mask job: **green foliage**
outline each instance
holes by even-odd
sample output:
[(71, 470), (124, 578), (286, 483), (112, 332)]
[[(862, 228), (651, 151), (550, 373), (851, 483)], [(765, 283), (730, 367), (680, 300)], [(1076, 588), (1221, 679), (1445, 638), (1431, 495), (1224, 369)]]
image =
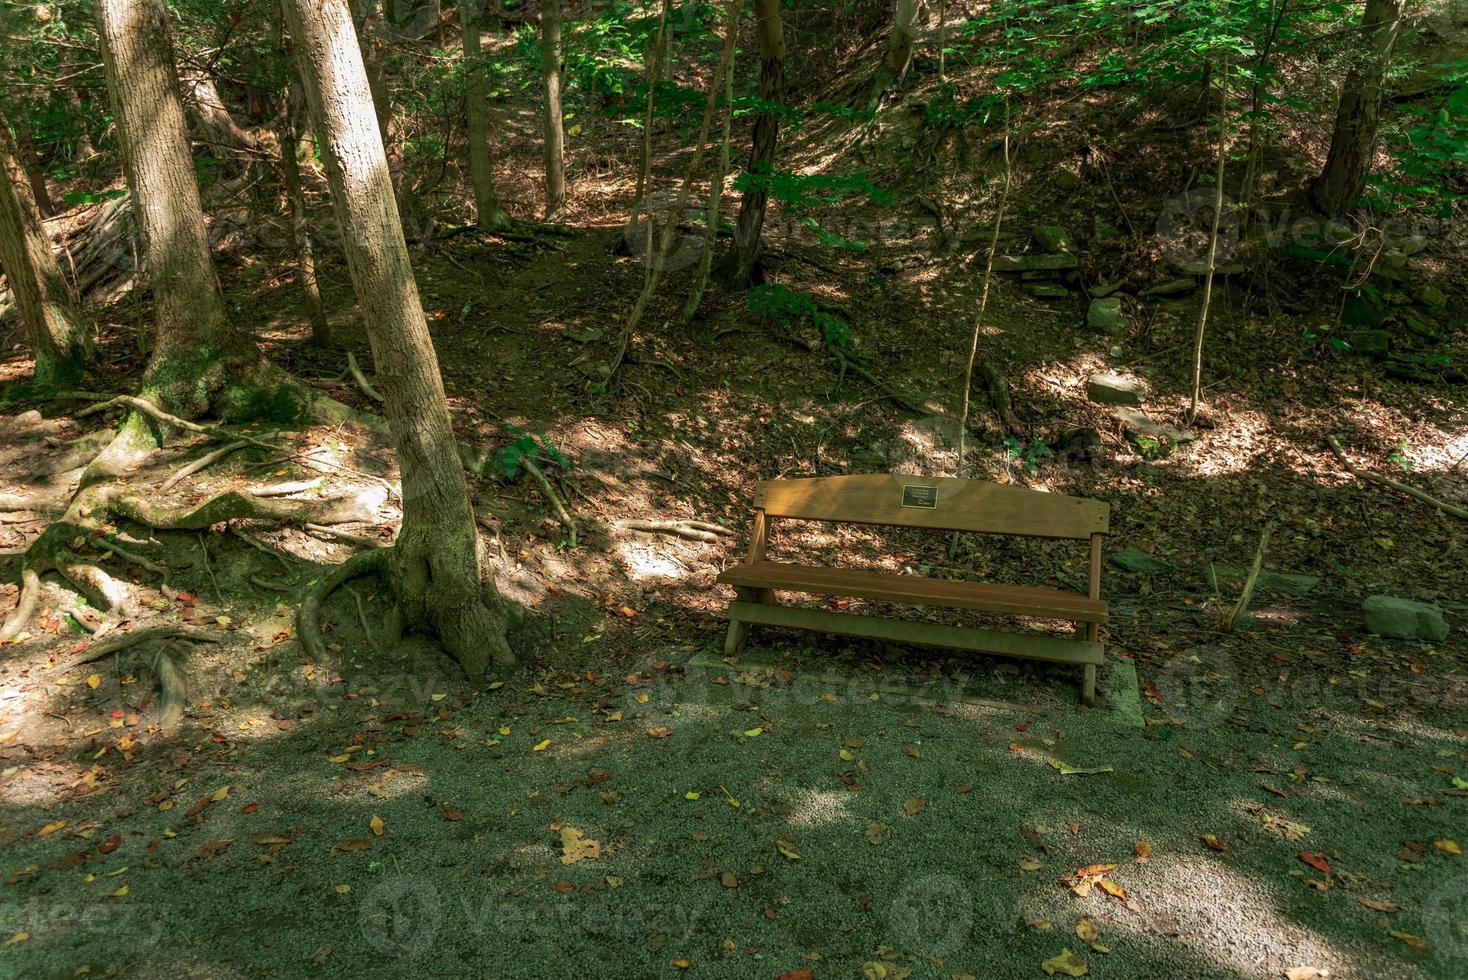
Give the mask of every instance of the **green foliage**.
[(1006, 436), (1003, 441), (1009, 459), (1021, 461), (1031, 474), (1037, 473), (1041, 460), (1053, 457), (1054, 453), (1046, 439), (1038, 437), (1026, 444), (1013, 436)]
[(495, 469), (508, 481), (513, 482), (521, 471), (521, 460), (546, 461), (569, 471), (573, 465), (570, 459), (542, 435), (538, 438), (514, 426), (508, 426), (513, 440), (494, 454), (493, 461)]
[(846, 351), (850, 340), (850, 327), (846, 322), (819, 309), (813, 298), (807, 292), (791, 290), (779, 284), (761, 284), (748, 292), (746, 302), (747, 308), (758, 315), (787, 322), (808, 320), (817, 328), (827, 346), (834, 351)]
[(1392, 452), (1388, 454), (1387, 459), (1400, 467), (1404, 472), (1410, 472), (1413, 467), (1412, 461), (1406, 454), (1410, 452), (1410, 444), (1404, 439), (1397, 442)]
[(1405, 118), (1389, 129), (1384, 140), (1394, 151), (1397, 162), (1394, 172), (1372, 176), (1371, 182), (1379, 194), (1381, 206), (1404, 210), (1416, 210), (1438, 218), (1450, 218), (1456, 205), (1468, 197), (1468, 112), (1468, 58), (1434, 67), (1443, 87), (1443, 96), (1429, 105), (1414, 104), (1405, 108)]

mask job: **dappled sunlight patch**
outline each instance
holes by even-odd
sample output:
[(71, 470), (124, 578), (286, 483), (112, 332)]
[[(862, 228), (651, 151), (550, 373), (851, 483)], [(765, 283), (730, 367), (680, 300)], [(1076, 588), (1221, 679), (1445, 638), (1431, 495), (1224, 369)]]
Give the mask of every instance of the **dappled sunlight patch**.
[(681, 579), (688, 575), (689, 569), (676, 559), (655, 546), (635, 541), (621, 541), (616, 546), (618, 555), (629, 578), (634, 581)]
[(834, 825), (851, 818), (851, 809), (853, 794), (844, 790), (829, 790), (798, 788), (783, 792), (783, 806), (789, 809), (785, 817), (786, 822), (798, 827), (811, 829)]

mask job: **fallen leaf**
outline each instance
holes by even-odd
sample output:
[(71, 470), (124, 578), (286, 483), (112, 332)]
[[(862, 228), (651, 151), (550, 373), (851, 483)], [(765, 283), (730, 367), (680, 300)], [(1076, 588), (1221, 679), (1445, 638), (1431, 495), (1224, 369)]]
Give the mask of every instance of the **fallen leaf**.
[(94, 673), (87, 676), (85, 682), (88, 687), (95, 690), (100, 686), (101, 679), (99, 675)]
[(570, 826), (562, 826), (559, 831), (562, 850), (562, 864), (569, 865), (585, 860), (598, 859), (601, 855), (601, 842), (586, 837), (580, 829)]
[(545, 738), (532, 747), (532, 752), (540, 752), (545, 750), (551, 743), (551, 739)]
[(745, 731), (744, 734), (747, 737), (759, 737), (763, 732), (763, 727), (755, 727)]
[(796, 847), (793, 842), (782, 840), (777, 840), (776, 845), (778, 852), (790, 861), (797, 861), (801, 860), (800, 854), (796, 851)]
[(910, 797), (904, 804), (904, 810), (909, 817), (922, 813), (926, 808), (925, 800), (919, 797)]
[(1329, 971), (1312, 966), (1297, 966), (1286, 969), (1284, 976), (1286, 980), (1326, 980), (1330, 976)]
[(660, 739), (669, 737), (673, 734), (673, 730), (665, 726), (656, 726), (647, 730), (647, 734), (651, 737)]
[(731, 872), (725, 871), (720, 875), (721, 884), (726, 888), (736, 888), (738, 884), (737, 876)]
[(374, 836), (383, 836), (385, 829), (385, 823), (379, 816), (373, 815), (369, 822), (369, 826)]
[(98, 849), (99, 853), (106, 854), (113, 852), (120, 846), (121, 839), (119, 834), (115, 833), (99, 844)]
[(564, 880), (559, 880), (550, 883), (549, 887), (554, 891), (565, 894), (571, 893), (576, 889), (572, 882)]
[(1408, 933), (1395, 930), (1388, 930), (1389, 935), (1416, 949), (1425, 949), (1427, 944), (1421, 937)]
[(1059, 974), (1072, 977), (1079, 977), (1085, 975), (1088, 971), (1088, 965), (1067, 949), (1063, 949), (1059, 955), (1043, 961), (1041, 966), (1045, 973), (1051, 975)]
[(1110, 896), (1119, 900), (1125, 901), (1128, 897), (1127, 893), (1123, 887), (1105, 878), (1097, 880), (1097, 887)]
[(1300, 860), (1314, 868), (1326, 874), (1331, 874), (1333, 870), (1324, 853), (1320, 852), (1300, 851), (1298, 855)]
[(456, 822), (462, 819), (461, 811), (455, 808), (448, 808), (443, 810), (442, 814), (445, 819), (452, 822)]
[(883, 823), (875, 821), (869, 821), (866, 827), (865, 835), (868, 841), (874, 845), (883, 843), (891, 837), (892, 832), (890, 827)]
[(1438, 850), (1444, 853), (1455, 855), (1462, 855), (1462, 846), (1456, 841), (1452, 839), (1441, 838), (1433, 841), (1433, 846)]
[(1098, 939), (1100, 932), (1099, 928), (1092, 917), (1084, 917), (1077, 922), (1075, 928), (1076, 935), (1081, 939), (1088, 944), (1092, 943)]
[(63, 828), (67, 825), (67, 821), (61, 820), (43, 826), (36, 834), (37, 837), (43, 837), (55, 832)]
[(1228, 850), (1229, 845), (1223, 840), (1212, 834), (1207, 834), (1202, 836), (1201, 841), (1210, 848), (1216, 851), (1224, 851)]
[(1136, 863), (1146, 863), (1149, 859), (1152, 853), (1152, 846), (1144, 840), (1137, 840), (1134, 846), (1135, 852), (1137, 856)]
[(335, 891), (340, 894), (346, 894), (350, 892), (351, 888), (350, 884), (343, 883), (335, 885)]
[[(16, 945), (31, 939), (31, 934), (24, 931), (18, 931), (11, 936), (3, 945), (9, 946)], [(808, 974), (811, 971), (803, 971)]]
[(1031, 856), (1026, 855), (1019, 858), (1017, 864), (1023, 870), (1031, 872), (1040, 870), (1043, 866), (1042, 862)]

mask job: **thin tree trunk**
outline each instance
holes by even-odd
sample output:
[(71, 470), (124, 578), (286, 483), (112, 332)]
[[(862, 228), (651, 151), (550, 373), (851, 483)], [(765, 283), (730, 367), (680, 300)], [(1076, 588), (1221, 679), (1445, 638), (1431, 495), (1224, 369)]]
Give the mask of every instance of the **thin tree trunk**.
[[(647, 83), (648, 88), (641, 137), (641, 149), (640, 162), (634, 194), (633, 211), (629, 219), (629, 227), (635, 227), (646, 202), (644, 197), (649, 191), (652, 149), (652, 133), (655, 116), (656, 90), (661, 80), (666, 49), (667, 23), (671, 0), (663, 0), (660, 9), (658, 28), (655, 38), (652, 58), (648, 60)], [(651, 254), (652, 215), (649, 207), (647, 254)]]
[(72, 384), (82, 376), (92, 356), (90, 326), (82, 315), (58, 264), (5, 116), (0, 112), (0, 260), (33, 351), (37, 385)]
[(1226, 161), (1229, 66), (1225, 57), (1220, 80), (1221, 92), (1214, 203), (1204, 288), (1194, 344), (1191, 398), (1187, 418), (1189, 425), (1196, 419), (1201, 397), (1201, 375), (1204, 339), (1211, 302), (1217, 255), (1218, 236), (1224, 199), (1223, 187)]
[(1330, 216), (1340, 214), (1363, 190), (1376, 148), (1379, 118), (1386, 78), (1399, 30), (1404, 0), (1367, 0), (1361, 26), (1363, 60), (1349, 71), (1343, 84), (1330, 149), (1322, 172), (1311, 185), (1311, 196), (1321, 211)]
[[(711, 272), (715, 246), (720, 228), (720, 215), (723, 186), (731, 164), (731, 138), (733, 110), (734, 59), (731, 55), (725, 64), (722, 78), (724, 106), (720, 144), (716, 168), (710, 177), (709, 199), (706, 218), (706, 231), (693, 286), (680, 315), (682, 322), (690, 321), (700, 306)], [(726, 27), (726, 46), (737, 47), (738, 16), (743, 0), (734, 0), (733, 13)]]
[(324, 311), (315, 266), (314, 249), (306, 219), (304, 194), (300, 174), (297, 117), (300, 102), (293, 84), (285, 94), (286, 105), (279, 133), (282, 177), (290, 208), (290, 224), (297, 255), (297, 270), (311, 332), (312, 343), (319, 347), (330, 347), (332, 341), (329, 323)]
[(31, 190), (32, 195), (43, 218), (49, 218), (55, 214), (54, 206), (50, 198), (43, 165), (41, 159), (34, 146), (33, 135), (29, 122), (24, 113), (20, 113), (13, 120), (20, 161)]
[(259, 149), (253, 134), (241, 127), (225, 105), (212, 78), (196, 76), (182, 80), (186, 101), (200, 127), (210, 140), (223, 146), (252, 150)]
[(322, 150), (348, 264), (370, 340), (402, 474), (403, 522), (389, 579), (407, 622), (432, 630), (470, 676), (482, 674), (491, 661), (504, 666), (515, 662), (505, 637), (508, 613), (495, 588), (476, 525), (453, 432), (437, 360), (415, 282), (366, 79), (346, 0), (283, 0), (300, 65), (314, 129)]
[[(736, 225), (735, 242), (727, 264), (726, 279), (733, 288), (744, 288), (753, 283), (757, 275), (762, 228), (768, 200), (768, 187), (765, 181), (772, 171), (778, 137), (779, 117), (775, 111), (765, 111), (758, 116), (753, 126), (751, 154), (747, 172), (756, 181), (743, 192)], [(760, 42), (761, 74), (758, 94), (761, 100), (779, 105), (784, 103), (784, 78), (783, 74), (784, 42), (779, 0), (756, 0), (756, 24)]]
[[(231, 329), (211, 255), (175, 68), (170, 20), (162, 0), (97, 0), (96, 7), (103, 59), (126, 180), (131, 193), (153, 293), (156, 324), (155, 345), (139, 394), (171, 414), (189, 418), (204, 413), (231, 377), (263, 364), (253, 341)], [(94, 462), (83, 482), (119, 474), (159, 444), (152, 422), (133, 412), (114, 441)]]
[(915, 28), (919, 7), (918, 0), (896, 0), (894, 9), (893, 28), (887, 52), (878, 70), (870, 100), (871, 108), (875, 109), (886, 94), (903, 80), (912, 60), (915, 41)]
[(495, 188), (489, 142), (490, 121), (489, 117), (487, 68), (481, 49), (479, 5), (484, 0), (459, 0), (459, 13), (462, 32), (463, 53), (468, 79), (467, 94), (467, 132), (471, 181), (474, 189), (477, 225), (485, 231), (507, 228), (511, 221), (501, 204)]
[(549, 217), (562, 209), (566, 201), (565, 172), (565, 141), (561, 85), (561, 66), (562, 56), (560, 0), (545, 0), (541, 18), (541, 69), (543, 85), (543, 123), (546, 178), (546, 216)]
[(940, 82), (947, 82), (946, 67), (947, 21), (948, 0), (939, 0), (939, 18), (937, 43), (938, 51), (938, 77)]

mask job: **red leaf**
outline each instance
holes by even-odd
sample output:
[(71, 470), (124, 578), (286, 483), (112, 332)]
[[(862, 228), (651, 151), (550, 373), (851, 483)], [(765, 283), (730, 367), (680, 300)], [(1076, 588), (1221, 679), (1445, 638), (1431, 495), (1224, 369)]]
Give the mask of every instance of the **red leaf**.
[(1334, 871), (1326, 858), (1324, 852), (1317, 852), (1301, 851), (1298, 855), (1301, 861), (1326, 874), (1330, 874)]
[(120, 846), (121, 841), (119, 833), (114, 833), (100, 844), (98, 848), (100, 854), (108, 854), (115, 850)]

